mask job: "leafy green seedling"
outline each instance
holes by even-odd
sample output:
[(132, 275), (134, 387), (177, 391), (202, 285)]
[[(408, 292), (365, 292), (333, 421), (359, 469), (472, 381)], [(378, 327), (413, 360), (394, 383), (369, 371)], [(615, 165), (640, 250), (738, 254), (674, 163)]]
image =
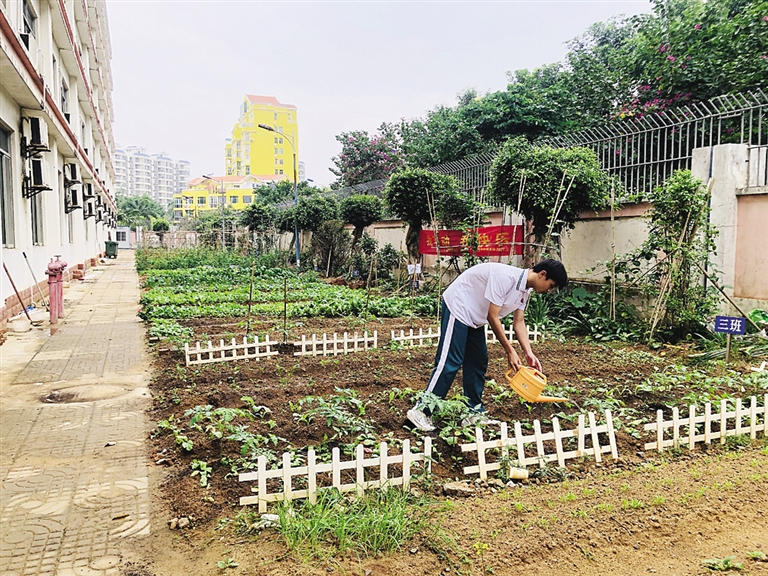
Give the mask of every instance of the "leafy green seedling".
[(234, 568), (238, 567), (238, 563), (231, 557), (227, 557), (226, 560), (222, 560), (217, 562), (216, 564), (219, 569), (222, 570), (230, 568)]
[(706, 568), (713, 571), (719, 571), (723, 572), (733, 570), (739, 571), (744, 569), (743, 564), (734, 561), (736, 556), (728, 556), (723, 558), (718, 558), (706, 559), (702, 561), (702, 565)]

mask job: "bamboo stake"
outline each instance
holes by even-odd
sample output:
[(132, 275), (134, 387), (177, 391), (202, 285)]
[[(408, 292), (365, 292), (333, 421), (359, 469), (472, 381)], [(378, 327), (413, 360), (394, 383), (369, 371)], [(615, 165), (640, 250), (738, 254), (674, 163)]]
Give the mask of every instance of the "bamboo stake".
[[(574, 181), (575, 175), (572, 177), (568, 186), (563, 194), (563, 185), (567, 174), (564, 171), (559, 191), (554, 205), (552, 214), (544, 241), (544, 247), (545, 255), (548, 256), (550, 238), (557, 218)], [(561, 193), (562, 195), (562, 201), (561, 198)]]
[(614, 214), (615, 192), (614, 184), (612, 182), (611, 189), (611, 281), (610, 304), (610, 318), (613, 322), (616, 318), (616, 285), (615, 262), (615, 223)]
[(369, 273), (367, 277), (366, 286), (366, 300), (364, 322), (364, 329), (367, 324), (367, 319), (369, 302), (370, 294), (370, 284), (371, 276), (373, 272), (373, 266), (375, 258), (375, 255), (372, 255), (370, 264), (369, 269)]
[[(652, 316), (652, 325), (648, 340), (652, 340), (655, 329), (661, 319), (662, 310), (665, 306), (668, 293), (671, 289), (672, 280), (679, 262), (675, 257), (679, 252), (688, 231), (688, 227), (691, 220), (692, 210), (688, 213), (676, 247), (668, 256), (670, 259), (670, 265), (666, 275), (662, 279), (660, 291), (654, 308), (654, 312)], [(703, 203), (695, 220), (693, 228), (688, 235), (689, 239), (694, 236), (698, 225), (698, 217), (708, 203)], [(707, 197), (710, 197), (714, 183), (714, 179), (710, 178), (707, 188)]]
[(438, 272), (437, 287), (438, 292), (437, 316), (437, 321), (439, 322), (440, 313), (441, 281), (441, 265), (440, 244), (436, 216), (436, 211), (434, 203), (434, 198), (427, 192), (427, 201), (435, 239)]
[(283, 344), (287, 344), (287, 276), (284, 280), (284, 321), (283, 340)]
[(748, 320), (758, 332), (759, 334), (764, 331), (751, 319), (744, 312), (724, 291), (702, 266), (699, 262), (695, 262), (696, 265), (721, 294), (725, 297), (732, 306), (744, 317)]
[(250, 279), (249, 297), (248, 302), (247, 319), (246, 336), (248, 336), (250, 332), (251, 314), (252, 295), (253, 287), (254, 276), (255, 266), (255, 259), (252, 263)]

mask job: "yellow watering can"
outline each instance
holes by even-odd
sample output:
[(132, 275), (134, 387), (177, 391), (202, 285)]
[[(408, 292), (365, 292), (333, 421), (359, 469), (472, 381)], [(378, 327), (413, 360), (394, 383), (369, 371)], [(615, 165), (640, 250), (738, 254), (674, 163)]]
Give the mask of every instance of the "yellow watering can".
[(547, 379), (545, 375), (538, 370), (527, 367), (521, 367), (512, 377), (513, 369), (510, 369), (505, 375), (512, 389), (524, 399), (528, 402), (565, 402), (568, 398), (540, 396), (547, 383)]

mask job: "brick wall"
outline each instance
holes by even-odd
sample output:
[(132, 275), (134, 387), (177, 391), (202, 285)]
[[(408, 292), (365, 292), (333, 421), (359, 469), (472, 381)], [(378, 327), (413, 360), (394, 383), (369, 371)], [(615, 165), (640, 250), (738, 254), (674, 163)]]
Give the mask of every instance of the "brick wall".
[[(0, 327), (5, 327), (9, 319), (21, 313), (24, 307), (35, 301), (36, 305), (41, 305), (40, 298), (40, 293), (34, 284), (27, 288), (18, 290), (24, 305), (19, 302), (15, 292), (6, 298), (0, 311)], [(98, 264), (100, 258), (90, 258), (83, 263), (69, 266), (64, 272), (62, 281), (67, 282), (73, 280), (81, 280), (85, 275), (86, 270)], [(47, 300), (48, 297), (48, 280), (46, 275), (45, 279), (37, 284)]]

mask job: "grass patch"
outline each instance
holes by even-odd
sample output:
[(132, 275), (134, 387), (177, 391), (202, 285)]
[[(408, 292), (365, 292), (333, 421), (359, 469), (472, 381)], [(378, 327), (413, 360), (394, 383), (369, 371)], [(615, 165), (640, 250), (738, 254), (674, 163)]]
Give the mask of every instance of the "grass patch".
[(334, 556), (351, 553), (362, 558), (399, 551), (418, 535), (425, 545), (440, 555), (456, 550), (455, 540), (441, 527), (441, 510), (438, 503), (422, 497), (416, 497), (397, 488), (373, 491), (360, 498), (347, 497), (334, 489), (321, 492), (315, 505), (305, 501), (297, 506), (287, 502), (278, 507), (277, 512), (280, 518), (279, 531), (289, 549), (293, 551), (304, 561), (327, 559)]

